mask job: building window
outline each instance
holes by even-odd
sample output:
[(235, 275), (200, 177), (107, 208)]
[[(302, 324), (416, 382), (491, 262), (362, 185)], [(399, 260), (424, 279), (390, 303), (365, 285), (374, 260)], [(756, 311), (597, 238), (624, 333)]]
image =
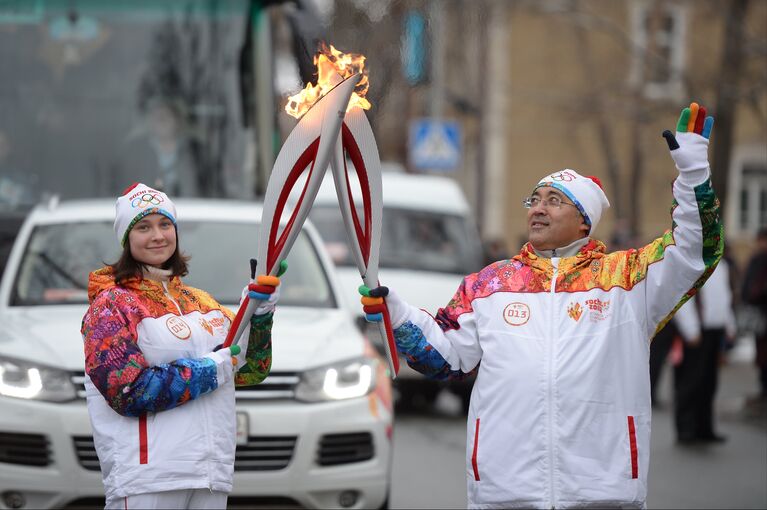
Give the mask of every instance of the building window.
[(754, 233), (763, 227), (767, 227), (767, 165), (751, 163), (743, 165), (742, 170), (740, 192), (741, 200), (738, 209), (738, 226), (741, 231), (749, 233)]
[(736, 147), (731, 161), (727, 213), (728, 237), (733, 234), (738, 237), (752, 238), (760, 228), (767, 227), (767, 146), (754, 144)]
[(659, 99), (680, 100), (684, 95), (683, 81), (682, 77), (685, 63), (685, 39), (687, 12), (685, 6), (645, 0), (638, 0), (632, 3), (631, 14), (632, 38), (634, 45), (634, 55), (630, 77), (630, 84), (634, 87), (639, 87), (647, 99)]

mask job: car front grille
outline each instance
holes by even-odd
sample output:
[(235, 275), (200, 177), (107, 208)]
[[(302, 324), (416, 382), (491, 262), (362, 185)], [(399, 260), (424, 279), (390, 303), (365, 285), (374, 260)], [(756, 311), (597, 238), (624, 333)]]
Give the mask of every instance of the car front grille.
[(0, 432), (0, 462), (5, 463), (32, 466), (49, 466), (52, 462), (50, 445), (46, 436), (38, 434), (28, 434)]
[[(297, 436), (249, 436), (246, 444), (237, 445), (235, 457), (235, 471), (270, 471), (283, 469), (288, 466), (293, 456), (297, 440)], [(75, 436), (73, 439), (75, 451), (80, 464), (84, 469), (94, 471), (100, 470), (99, 462), (95, 449), (93, 438), (89, 436)]]
[[(236, 387), (236, 399), (241, 400), (291, 400), (295, 398), (295, 388), (301, 378), (297, 372), (271, 372), (267, 378), (258, 385), (243, 387)], [(76, 372), (71, 375), (71, 380), (76, 389), (78, 398), (86, 399), (85, 382), (85, 376), (84, 372)]]
[(266, 471), (283, 469), (287, 467), (292, 458), (297, 440), (297, 436), (265, 436), (257, 437), (249, 436), (247, 444), (237, 445), (235, 457), (235, 471)]
[(242, 387), (236, 387), (235, 396), (237, 400), (291, 400), (295, 398), (295, 388), (300, 381), (300, 377), (299, 373), (293, 372), (270, 372), (266, 379), (257, 385)]
[(345, 464), (359, 462), (371, 459), (374, 455), (374, 451), (372, 435), (368, 432), (361, 432), (357, 433), (328, 434), (321, 437), (317, 454), (317, 463), (322, 466), (327, 466)]
[(95, 450), (94, 441), (91, 436), (74, 436), (73, 439), (76, 455), (81, 466), (87, 470), (96, 471), (100, 470), (99, 460)]

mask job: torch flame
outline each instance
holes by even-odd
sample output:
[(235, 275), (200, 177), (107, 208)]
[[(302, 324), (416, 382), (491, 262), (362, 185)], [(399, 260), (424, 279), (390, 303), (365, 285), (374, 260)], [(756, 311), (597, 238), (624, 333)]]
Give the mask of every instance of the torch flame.
[(369, 87), (368, 76), (368, 71), (365, 67), (365, 56), (351, 53), (347, 54), (341, 52), (331, 45), (329, 48), (323, 44), (314, 59), (317, 70), (318, 78), (316, 86), (310, 83), (299, 93), (289, 97), (285, 109), (288, 114), (296, 118), (300, 118), (324, 95), (336, 85), (345, 79), (356, 74), (361, 74), (361, 78), (355, 88), (348, 105), (347, 112), (356, 106), (366, 109), (370, 109), (371, 105), (365, 97)]

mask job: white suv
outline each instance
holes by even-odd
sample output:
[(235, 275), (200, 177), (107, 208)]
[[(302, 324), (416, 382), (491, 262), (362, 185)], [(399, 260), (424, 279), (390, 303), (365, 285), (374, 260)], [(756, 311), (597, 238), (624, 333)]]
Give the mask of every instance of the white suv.
[[(379, 282), (392, 288), (406, 301), (433, 314), (440, 308), (446, 306), (460, 285), (463, 276), (481, 270), (483, 263), (480, 238), (466, 198), (455, 180), (442, 176), (406, 174), (394, 171), (384, 171), (382, 175), (383, 221), (379, 268)], [(320, 187), (310, 215), (338, 269), (342, 285), (344, 303), (354, 315), (360, 315), (362, 311), (357, 290), (360, 278), (347, 243), (332, 177), (328, 174)], [(401, 356), (401, 370), (395, 384), (400, 405), (406, 409), (422, 396), (429, 404), (435, 400), (441, 387), (446, 387), (461, 398), (466, 412), (473, 383), (473, 377), (446, 382), (431, 381), (410, 368)], [(359, 185), (354, 175), (349, 175), (353, 193), (357, 192)]]
[[(304, 507), (377, 508), (387, 507), (391, 460), (392, 410), (391, 385), (380, 357), (339, 302), (340, 291), (333, 267), (314, 228), (307, 222), (291, 253), (273, 329), (273, 361), (271, 374), (262, 384), (237, 390), (238, 445), (230, 507)], [(87, 273), (119, 256), (112, 228), (114, 201), (96, 199), (35, 208), (21, 228), (0, 285), (0, 508), (103, 507), (103, 488), (84, 397), (84, 357), (80, 326), (87, 307)], [(233, 309), (249, 276), (248, 258), (255, 255), (261, 208), (255, 204), (226, 201), (178, 199), (179, 247), (192, 257), (187, 284), (204, 289)], [(341, 377), (325, 377), (334, 368)]]

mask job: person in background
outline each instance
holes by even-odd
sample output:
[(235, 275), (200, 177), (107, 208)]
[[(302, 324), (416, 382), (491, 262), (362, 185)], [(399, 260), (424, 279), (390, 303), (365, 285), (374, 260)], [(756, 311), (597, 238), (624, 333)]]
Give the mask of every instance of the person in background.
[(139, 129), (131, 133), (121, 151), (117, 164), (119, 172), (136, 176), (142, 181), (173, 196), (193, 197), (200, 196), (200, 190), (195, 155), (192, 145), (194, 138), (192, 130), (187, 120), (186, 109), (182, 101), (176, 98), (154, 97), (141, 104), (141, 110), (143, 122)]
[(642, 248), (609, 253), (593, 235), (609, 202), (598, 179), (566, 169), (542, 178), (525, 201), (529, 241), (513, 259), (498, 261), (465, 278), (449, 304), (434, 316), (410, 305), (384, 286), (360, 289), (368, 320), (383, 320), (382, 312), (387, 306), (398, 349), (414, 369), (435, 379), (449, 379), (477, 371), (468, 417), (466, 468), (469, 508), (496, 508), (645, 507), (650, 447), (651, 404), (648, 362), (651, 338), (706, 281), (722, 255), (723, 235), (718, 202), (711, 186), (707, 149), (713, 119), (694, 103), (681, 114), (676, 133), (663, 132), (679, 174), (674, 183), (671, 229)]
[(119, 260), (90, 274), (88, 291), (90, 306), (83, 319), (87, 404), (104, 483), (107, 509), (144, 508), (225, 508), (232, 485), (236, 437), (234, 385), (256, 385), (268, 375), (271, 364), (271, 329), (279, 282), (277, 277), (260, 275), (256, 284), (248, 285), (249, 298), (264, 299), (250, 319), (251, 328), (229, 347), (220, 348), (233, 321), (233, 313), (202, 290), (186, 286), (180, 278), (187, 274), (187, 258), (181, 253), (178, 242), (176, 206), (166, 194), (142, 184), (134, 184), (117, 199), (114, 229), (123, 250)]
[(676, 314), (675, 321), (683, 340), (683, 351), (681, 363), (675, 367), (674, 375), (675, 383), (674, 410), (677, 441), (683, 444), (699, 442), (723, 442), (727, 438), (715, 432), (713, 403), (717, 387), (719, 363), (724, 343), (733, 344), (737, 333), (730, 282), (729, 266), (726, 260), (722, 259), (700, 292), (686, 303)]
[(767, 227), (763, 227), (758, 233), (754, 252), (747, 266), (743, 280), (742, 295), (742, 302), (750, 306), (753, 314), (752, 322), (754, 327), (756, 353), (755, 362), (757, 366), (759, 375), (759, 394), (754, 398), (749, 400), (749, 404), (757, 409), (763, 414), (767, 413)]
[(651, 402), (653, 408), (660, 407), (661, 403), (659, 396), (661, 376), (665, 364), (674, 343), (679, 335), (679, 331), (676, 325), (676, 315), (672, 320), (668, 321), (664, 327), (658, 331), (652, 341), (650, 348), (650, 357), (649, 361), (650, 367)]

